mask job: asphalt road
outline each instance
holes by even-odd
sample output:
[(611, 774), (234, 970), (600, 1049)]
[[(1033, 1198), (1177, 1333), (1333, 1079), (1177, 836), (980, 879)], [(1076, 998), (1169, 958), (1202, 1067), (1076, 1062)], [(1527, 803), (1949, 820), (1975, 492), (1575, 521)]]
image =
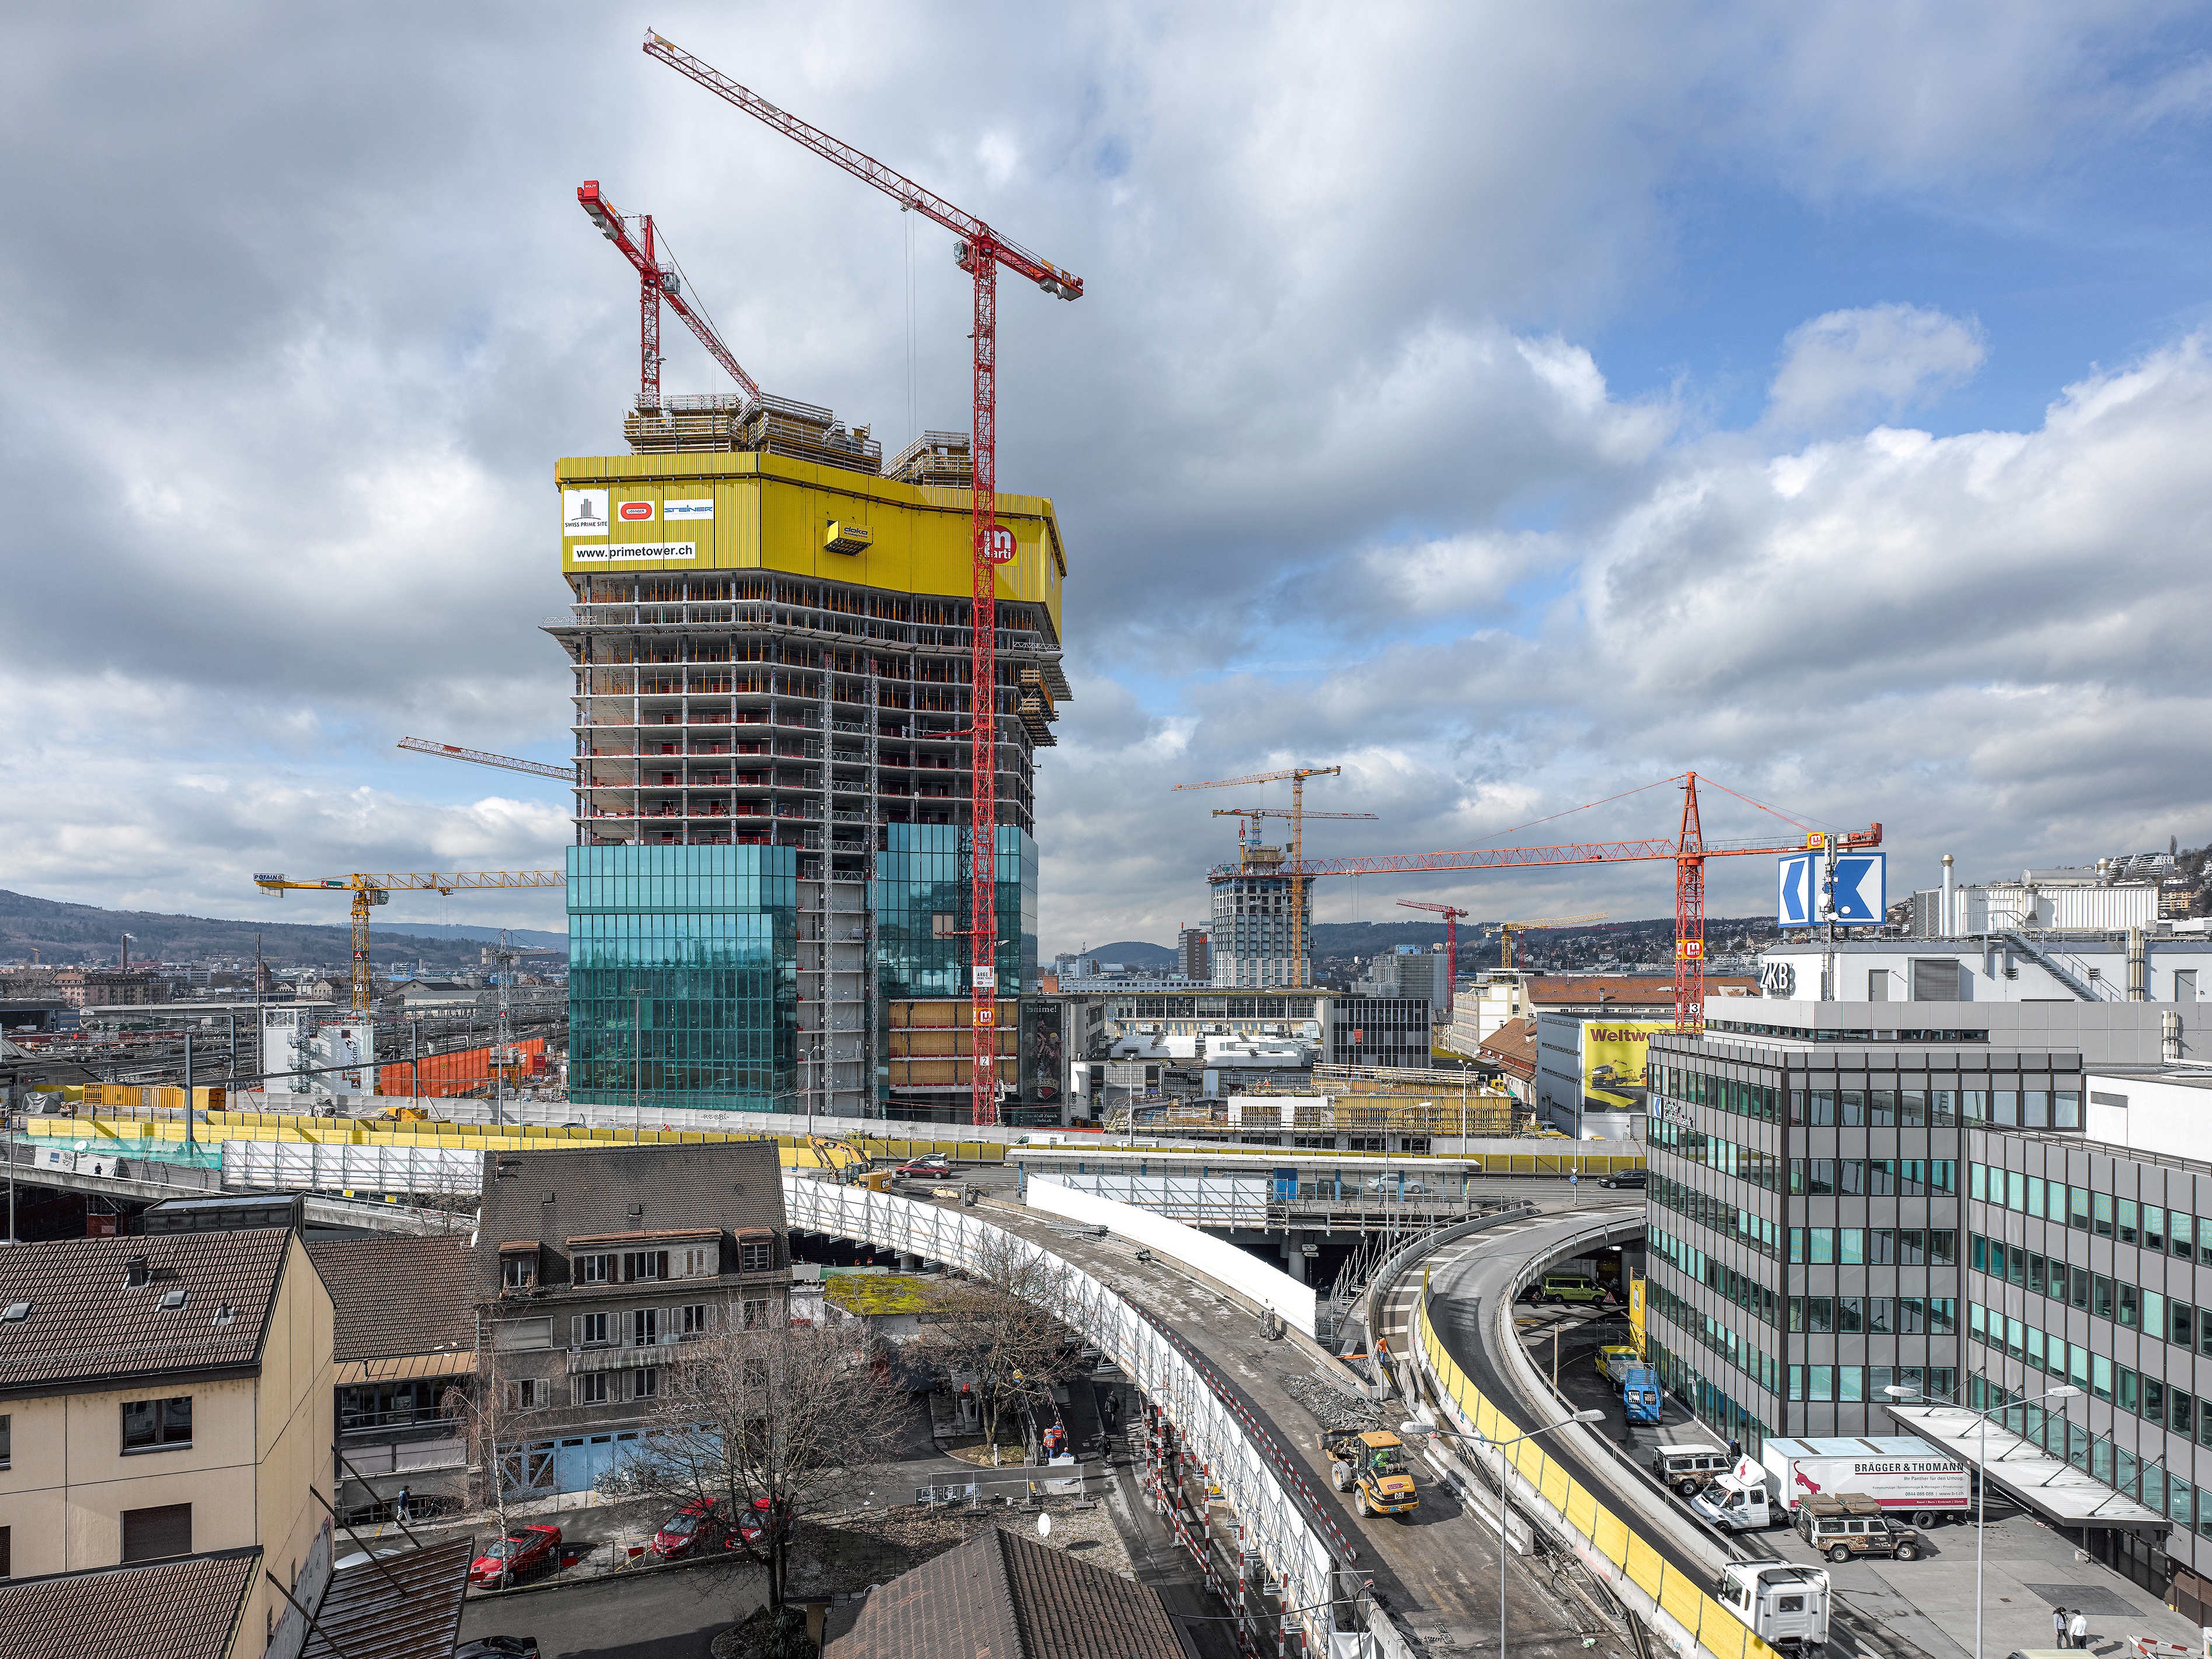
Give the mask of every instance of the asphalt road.
[(761, 1568), (733, 1563), (629, 1579), (619, 1577), (492, 1598), (470, 1597), (459, 1628), (462, 1640), (501, 1634), (536, 1638), (543, 1659), (705, 1659), (713, 1638), (765, 1599)]

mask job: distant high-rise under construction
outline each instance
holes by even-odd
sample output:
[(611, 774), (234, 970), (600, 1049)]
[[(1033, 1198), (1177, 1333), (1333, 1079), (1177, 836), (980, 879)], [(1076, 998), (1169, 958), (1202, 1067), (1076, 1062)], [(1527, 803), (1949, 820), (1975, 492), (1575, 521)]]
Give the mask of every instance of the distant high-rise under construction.
[[(569, 872), (572, 1097), (604, 1104), (966, 1116), (967, 1077), (890, 1088), (890, 1003), (958, 998), (962, 1027), (945, 1034), (947, 1059), (965, 1054), (969, 913), (971, 550), (967, 434), (928, 433), (885, 468), (866, 428), (847, 430), (825, 410), (770, 398), (673, 398), (626, 419), (632, 454), (565, 459), (556, 465), (571, 616), (545, 624), (572, 659), (578, 777)], [(996, 511), (1017, 551), (998, 571), (998, 686), (982, 710), (997, 732), (998, 995), (1008, 1005), (1036, 985), (1034, 760), (1069, 691), (1060, 666), (1066, 554), (1049, 500), (1000, 494)], [(1002, 1079), (1018, 1089), (1018, 1007), (1000, 1017)]]

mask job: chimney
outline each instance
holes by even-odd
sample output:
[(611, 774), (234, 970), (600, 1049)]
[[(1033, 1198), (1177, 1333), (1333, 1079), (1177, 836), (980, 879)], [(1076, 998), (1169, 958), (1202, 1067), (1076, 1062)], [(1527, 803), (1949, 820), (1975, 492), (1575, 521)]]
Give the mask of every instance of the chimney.
[(1936, 937), (1948, 939), (1955, 936), (1954, 856), (1947, 852), (1942, 857), (1942, 915)]
[(139, 1288), (145, 1286), (149, 1281), (149, 1264), (146, 1257), (141, 1255), (131, 1258), (126, 1262), (126, 1287)]

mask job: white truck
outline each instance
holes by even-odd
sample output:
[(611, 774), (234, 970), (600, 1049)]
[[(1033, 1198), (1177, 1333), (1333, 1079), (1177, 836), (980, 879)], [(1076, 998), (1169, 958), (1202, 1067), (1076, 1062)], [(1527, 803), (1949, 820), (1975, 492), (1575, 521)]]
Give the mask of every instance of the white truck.
[(1771, 1647), (1802, 1659), (1815, 1659), (1827, 1642), (1830, 1599), (1828, 1574), (1822, 1569), (1772, 1561), (1729, 1562), (1723, 1567), (1713, 1592), (1717, 1600)]
[(1867, 1494), (1886, 1511), (1908, 1516), (1914, 1526), (1924, 1531), (1941, 1522), (1968, 1520), (1972, 1505), (1972, 1477), (1967, 1467), (1915, 1437), (1855, 1437), (1808, 1439), (1769, 1438), (1765, 1443), (1762, 1459), (1770, 1499), (1778, 1519), (1792, 1517), (1804, 1498), (1850, 1492)]
[(1686, 1501), (1690, 1510), (1723, 1534), (1765, 1530), (1781, 1518), (1781, 1513), (1771, 1503), (1763, 1469), (1747, 1458), (1738, 1462), (1731, 1471), (1720, 1474)]

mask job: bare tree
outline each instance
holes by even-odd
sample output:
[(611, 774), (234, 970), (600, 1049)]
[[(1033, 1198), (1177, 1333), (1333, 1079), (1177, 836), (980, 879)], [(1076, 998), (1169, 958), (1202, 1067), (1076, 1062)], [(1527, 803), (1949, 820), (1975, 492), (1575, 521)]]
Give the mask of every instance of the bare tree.
[[(892, 1389), (878, 1376), (864, 1346), (845, 1332), (781, 1323), (752, 1329), (720, 1329), (674, 1349), (651, 1425), (632, 1455), (625, 1474), (632, 1489), (717, 1505), (721, 1522), (769, 1567), (769, 1606), (783, 1607), (791, 1529), (797, 1518), (832, 1507), (888, 1458), (897, 1432)], [(757, 1544), (738, 1529), (749, 1516), (760, 1527)]]
[(1072, 1296), (1073, 1273), (1066, 1264), (1036, 1254), (1012, 1237), (1000, 1237), (985, 1243), (967, 1277), (936, 1287), (932, 1298), (939, 1320), (925, 1339), (926, 1351), (951, 1374), (974, 1376), (980, 1426), (994, 1463), (1000, 1428), (1006, 1416), (1025, 1404), (1049, 1407), (1053, 1386), (1076, 1370), (1075, 1338), (1048, 1310), (1066, 1306)]

